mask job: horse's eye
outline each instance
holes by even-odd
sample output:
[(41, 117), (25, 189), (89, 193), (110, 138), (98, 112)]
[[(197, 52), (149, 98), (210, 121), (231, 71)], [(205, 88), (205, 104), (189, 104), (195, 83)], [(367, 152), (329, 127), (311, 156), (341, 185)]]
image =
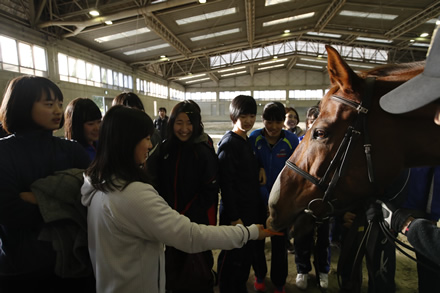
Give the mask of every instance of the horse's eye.
[(327, 138), (327, 134), (324, 130), (320, 129), (315, 129), (313, 135), (314, 138), (317, 139), (323, 139)]

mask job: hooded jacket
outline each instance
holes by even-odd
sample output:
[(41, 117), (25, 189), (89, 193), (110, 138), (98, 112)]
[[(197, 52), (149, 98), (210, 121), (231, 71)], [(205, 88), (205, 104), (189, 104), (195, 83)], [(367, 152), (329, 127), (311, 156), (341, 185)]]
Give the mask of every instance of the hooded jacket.
[(230, 227), (219, 227), (194, 224), (186, 217), (172, 209), (150, 184), (138, 182), (132, 182), (123, 190), (104, 193), (95, 189), (92, 185), (89, 178), (85, 177), (82, 189), (82, 203), (88, 207), (88, 241), (90, 254), (97, 284), (97, 292), (164, 293), (165, 289), (164, 244), (189, 253), (194, 253), (212, 249), (229, 249), (242, 247), (248, 240), (254, 240), (258, 238), (259, 231), (257, 226), (253, 225), (247, 228), (241, 225)]

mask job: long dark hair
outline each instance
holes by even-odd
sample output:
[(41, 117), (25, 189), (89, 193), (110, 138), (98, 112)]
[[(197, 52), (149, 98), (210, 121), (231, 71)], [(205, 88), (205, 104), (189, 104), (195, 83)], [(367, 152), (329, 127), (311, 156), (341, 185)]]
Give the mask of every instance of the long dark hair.
[[(52, 94), (54, 100), (63, 101), (63, 95), (58, 86), (47, 78), (36, 76), (27, 75), (14, 78), (9, 83), (4, 95), (0, 110), (0, 121), (5, 131), (12, 133), (19, 131), (31, 130), (41, 128), (33, 121), (31, 113), (34, 103), (40, 101), (44, 95), (47, 100), (52, 100)], [(59, 128), (63, 127), (64, 118), (62, 117)]]
[(79, 97), (71, 101), (66, 108), (64, 115), (65, 120), (65, 124), (64, 129), (66, 138), (75, 140), (84, 145), (88, 145), (84, 135), (84, 123), (91, 121), (99, 120), (103, 117), (99, 108), (91, 99)]
[(86, 175), (90, 177), (93, 187), (98, 190), (103, 191), (122, 190), (129, 184), (135, 181), (150, 183), (147, 173), (135, 162), (134, 155), (134, 151), (137, 144), (146, 137), (152, 135), (154, 128), (151, 118), (144, 112), (140, 110), (119, 105), (111, 107), (106, 114), (101, 124), (99, 135), (101, 141), (98, 145), (96, 157), (86, 171)]
[(190, 120), (193, 127), (193, 131), (191, 136), (188, 142), (192, 142), (194, 139), (202, 134), (204, 129), (204, 126), (201, 119), (201, 110), (198, 104), (192, 100), (185, 100), (175, 105), (172, 110), (168, 121), (167, 130), (168, 136), (167, 140), (172, 143), (178, 139), (174, 132), (174, 127), (175, 121), (177, 117), (181, 112), (187, 114)]

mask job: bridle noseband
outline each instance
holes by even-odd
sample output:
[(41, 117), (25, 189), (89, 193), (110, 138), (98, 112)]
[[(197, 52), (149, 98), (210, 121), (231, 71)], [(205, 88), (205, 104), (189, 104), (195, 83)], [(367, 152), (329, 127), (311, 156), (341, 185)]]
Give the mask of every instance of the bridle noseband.
[[(358, 114), (356, 118), (348, 128), (340, 145), (325, 173), (323, 177), (320, 179), (301, 169), (295, 164), (287, 159), (286, 166), (300, 175), (321, 189), (324, 193), (324, 197), (314, 199), (309, 202), (305, 212), (313, 216), (318, 221), (322, 221), (328, 219), (334, 212), (334, 207), (330, 199), (337, 184), (340, 178), (344, 176), (348, 165), (348, 161), (356, 142), (362, 133), (364, 134), (364, 148), (367, 161), (367, 166), (369, 181), (374, 184), (374, 178), (371, 154), (371, 145), (367, 130), (366, 120), (371, 103), (375, 78), (370, 77), (366, 79), (366, 87), (361, 104), (337, 95), (332, 95), (331, 99), (355, 109)], [(327, 204), (330, 209), (324, 217), (318, 217), (313, 210), (313, 204), (321, 202)], [(333, 174), (329, 183), (326, 183), (331, 175)]]

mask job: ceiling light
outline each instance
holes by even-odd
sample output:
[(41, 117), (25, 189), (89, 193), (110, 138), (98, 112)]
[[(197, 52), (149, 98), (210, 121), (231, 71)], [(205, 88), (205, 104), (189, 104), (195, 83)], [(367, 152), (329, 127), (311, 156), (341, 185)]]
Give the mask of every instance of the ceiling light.
[(165, 56), (167, 55), (161, 55), (160, 58), (162, 58), (162, 59), (167, 57)]
[(279, 67), (283, 67), (285, 65), (283, 64), (277, 64), (279, 65), (275, 65), (264, 67), (258, 68), (258, 70), (263, 70), (275, 68)]
[(129, 51), (123, 52), (123, 54), (128, 55), (140, 54), (141, 53), (152, 51), (171, 46), (168, 44), (160, 44), (162, 45), (150, 46), (140, 49)]
[(96, 10), (91, 10), (90, 12), (89, 10), (89, 14), (92, 16), (96, 16), (95, 17), (100, 15), (100, 13)]
[(298, 66), (305, 67), (313, 68), (322, 69), (322, 66), (321, 66), (306, 64), (305, 64), (298, 63), (294, 65)]
[(211, 79), (209, 78), (203, 78), (201, 79), (200, 79), (188, 81), (185, 82), (186, 84), (198, 82), (209, 80)]
[(239, 67), (231, 68), (220, 70), (218, 70), (218, 73), (228, 72), (230, 71), (244, 69), (245, 67), (246, 66), (241, 66)]
[(231, 29), (223, 31), (212, 33), (195, 37), (190, 38), (191, 42), (192, 40), (193, 42), (211, 38), (214, 38), (226, 35), (240, 32), (240, 29), (238, 28), (234, 28), (236, 29)]
[(283, 31), (285, 32), (283, 33), (287, 33), (286, 34), (291, 32), (289, 31), (291, 30), (287, 29)]
[(138, 35), (150, 32), (151, 31), (147, 28), (142, 28), (140, 29), (139, 29), (128, 31), (123, 32), (111, 35), (104, 36), (99, 38), (95, 39), (96, 42), (101, 43), (115, 40), (134, 36), (138, 36)]
[(299, 15), (288, 17), (280, 19), (273, 20), (271, 21), (263, 22), (263, 27), (265, 27), (273, 25), (277, 25), (288, 22), (299, 20), (307, 18), (310, 18), (314, 16), (315, 12), (309, 12), (311, 13), (307, 13)]
[(356, 40), (369, 42), (384, 43), (392, 43), (392, 41), (391, 40), (381, 39), (372, 38), (364, 37), (357, 37)]
[(230, 73), (221, 75), (221, 77), (226, 77), (236, 75), (243, 74), (247, 72), (248, 71), (240, 71), (238, 72)]
[(195, 78), (207, 75), (205, 74), (199, 74), (195, 75), (189, 74), (189, 75), (185, 77), (179, 78), (179, 80), (183, 80)]
[(419, 36), (423, 38), (429, 36), (429, 34), (427, 33), (423, 33)]
[(200, 21), (206, 21), (204, 20), (220, 17), (227, 15), (233, 14), (237, 12), (237, 9), (234, 7), (231, 8), (225, 9), (199, 15), (193, 16), (187, 18), (175, 20), (178, 25), (182, 25)]
[(341, 38), (341, 35), (337, 34), (325, 33), (309, 32), (308, 32), (305, 34), (310, 35), (318, 36), (322, 37), (339, 38)]
[(104, 22), (106, 23), (104, 24), (108, 25), (112, 25), (114, 23), (110, 20), (108, 20)]
[(203, 4), (206, 3), (206, 0), (199, 0), (199, 3)]
[(278, 59), (270, 61), (262, 62), (263, 63), (258, 63), (259, 67), (261, 65), (265, 65), (274, 63), (283, 62), (287, 60), (287, 58), (282, 58), (284, 59)]
[(292, 0), (266, 0), (265, 2), (265, 6), (275, 5), (286, 2), (290, 2)]
[(343, 10), (339, 13), (339, 15), (344, 16), (354, 17), (365, 18), (377, 19), (388, 20), (393, 20), (399, 16), (397, 15), (391, 14), (373, 13), (357, 11)]

